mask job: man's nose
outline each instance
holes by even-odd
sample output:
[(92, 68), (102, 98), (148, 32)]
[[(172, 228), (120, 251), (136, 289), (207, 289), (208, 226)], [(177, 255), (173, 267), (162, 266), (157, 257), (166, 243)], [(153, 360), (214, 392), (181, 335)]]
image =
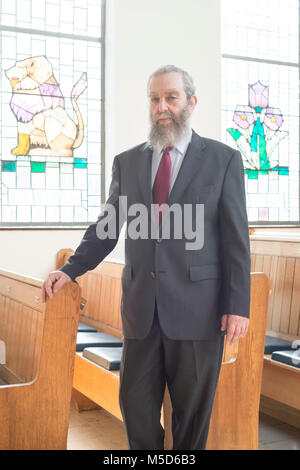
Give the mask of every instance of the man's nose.
[(159, 102), (158, 109), (158, 110), (160, 113), (166, 111), (168, 109), (166, 100), (163, 98), (161, 98)]

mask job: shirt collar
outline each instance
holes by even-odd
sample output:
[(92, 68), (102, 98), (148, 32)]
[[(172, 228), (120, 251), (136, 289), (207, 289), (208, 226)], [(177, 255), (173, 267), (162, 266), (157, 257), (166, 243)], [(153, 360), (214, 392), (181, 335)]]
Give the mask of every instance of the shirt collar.
[(185, 155), (186, 152), (188, 147), (191, 140), (192, 135), (192, 131), (193, 130), (189, 129), (188, 133), (182, 138), (177, 143), (175, 147), (182, 155)]

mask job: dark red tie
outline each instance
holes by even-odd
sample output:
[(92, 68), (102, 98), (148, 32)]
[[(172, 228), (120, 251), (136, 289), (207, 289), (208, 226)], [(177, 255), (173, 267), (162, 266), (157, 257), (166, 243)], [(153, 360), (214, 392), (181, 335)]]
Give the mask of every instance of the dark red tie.
[[(172, 147), (167, 147), (164, 151), (158, 168), (152, 190), (153, 202), (154, 204), (158, 204), (160, 205), (167, 202), (168, 198), (169, 188), (170, 184), (171, 166), (171, 162), (170, 151)], [(161, 222), (162, 214), (159, 210), (159, 223)]]

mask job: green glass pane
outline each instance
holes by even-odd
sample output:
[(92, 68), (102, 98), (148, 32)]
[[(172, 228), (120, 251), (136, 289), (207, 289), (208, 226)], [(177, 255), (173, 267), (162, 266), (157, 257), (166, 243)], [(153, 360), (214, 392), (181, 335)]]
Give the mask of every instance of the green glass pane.
[(2, 171), (5, 172), (15, 172), (16, 170), (16, 162), (14, 161), (2, 161)]
[(288, 175), (289, 173), (289, 168), (287, 167), (279, 167), (279, 175)]
[(258, 179), (258, 171), (256, 170), (248, 170), (248, 178), (251, 179)]
[(74, 158), (74, 168), (87, 168), (87, 159), (83, 158)]
[(45, 162), (31, 162), (31, 169), (32, 173), (41, 173), (45, 172)]
[(235, 141), (237, 141), (240, 137), (242, 134), (238, 129), (232, 128), (228, 128), (227, 130), (230, 135), (232, 136)]

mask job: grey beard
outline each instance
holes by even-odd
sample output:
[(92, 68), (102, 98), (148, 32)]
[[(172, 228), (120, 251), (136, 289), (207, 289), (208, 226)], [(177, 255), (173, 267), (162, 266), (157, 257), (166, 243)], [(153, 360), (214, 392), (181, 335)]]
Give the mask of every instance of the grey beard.
[(185, 136), (189, 133), (190, 129), (190, 118), (191, 112), (189, 106), (186, 106), (180, 114), (178, 119), (175, 118), (174, 115), (168, 112), (162, 113), (165, 117), (170, 117), (173, 121), (168, 125), (161, 125), (154, 119), (150, 115), (151, 123), (151, 127), (149, 135), (148, 143), (152, 148), (159, 145), (164, 148), (169, 146), (173, 147)]

